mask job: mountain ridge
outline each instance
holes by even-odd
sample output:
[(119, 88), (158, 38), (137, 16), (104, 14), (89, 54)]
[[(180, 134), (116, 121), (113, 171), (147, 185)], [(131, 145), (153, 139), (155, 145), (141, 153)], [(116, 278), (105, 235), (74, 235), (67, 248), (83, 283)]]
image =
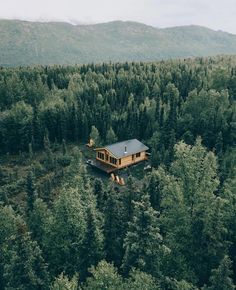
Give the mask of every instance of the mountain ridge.
[(209, 28), (197, 25), (179, 26), (167, 28), (158, 28), (137, 22), (129, 21), (117, 21), (95, 24), (79, 24), (75, 25), (65, 22), (36, 22), (17, 20), (5, 20), (0, 20), (0, 66), (7, 66), (48, 65), (54, 64), (65, 65), (90, 63), (135, 61), (155, 61), (172, 58), (184, 58), (191, 57), (212, 56), (222, 54), (236, 54), (236, 35), (226, 32), (213, 30)]

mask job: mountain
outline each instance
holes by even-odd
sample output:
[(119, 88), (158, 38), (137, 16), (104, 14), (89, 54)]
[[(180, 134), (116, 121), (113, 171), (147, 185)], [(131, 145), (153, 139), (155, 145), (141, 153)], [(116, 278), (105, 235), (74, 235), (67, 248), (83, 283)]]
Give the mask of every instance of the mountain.
[(84, 25), (72, 25), (67, 23), (53, 22), (45, 23), (14, 20), (0, 20), (0, 66), (15, 66), (40, 64), (44, 65), (49, 64), (78, 64), (95, 62), (120, 61), (152, 61), (170, 58), (182, 58), (198, 56), (210, 56), (220, 54), (236, 54), (236, 35), (220, 31), (215, 31), (204, 27), (196, 26), (185, 26), (161, 29), (134, 22), (128, 22), (116, 21), (102, 24)]

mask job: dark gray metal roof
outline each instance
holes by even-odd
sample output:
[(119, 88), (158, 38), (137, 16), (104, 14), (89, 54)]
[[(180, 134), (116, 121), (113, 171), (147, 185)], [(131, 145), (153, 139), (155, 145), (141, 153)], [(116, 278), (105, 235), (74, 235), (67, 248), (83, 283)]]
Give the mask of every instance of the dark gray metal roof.
[[(144, 151), (148, 150), (149, 148), (142, 143), (136, 139), (130, 139), (132, 140), (128, 140), (120, 142), (105, 146), (105, 150), (106, 149), (113, 154), (116, 158), (120, 158), (134, 154)], [(125, 151), (126, 149), (126, 153)]]

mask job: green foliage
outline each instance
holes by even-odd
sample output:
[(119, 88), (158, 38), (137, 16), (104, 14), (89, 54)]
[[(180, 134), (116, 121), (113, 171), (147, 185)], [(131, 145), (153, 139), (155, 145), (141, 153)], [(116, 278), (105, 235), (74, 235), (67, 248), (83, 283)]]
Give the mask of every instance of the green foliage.
[(48, 238), (47, 236), (48, 232), (48, 226), (51, 222), (52, 216), (51, 210), (47, 207), (46, 203), (41, 200), (41, 199), (37, 198), (34, 203), (33, 206), (33, 210), (29, 213), (28, 222), (32, 237), (34, 238), (41, 247), (44, 247), (47, 242)]
[(86, 227), (83, 240), (83, 247), (81, 255), (81, 269), (82, 267), (81, 274), (81, 278), (82, 280), (86, 277), (88, 273), (87, 272), (90, 267), (93, 266), (97, 265), (100, 260), (104, 257), (104, 251), (103, 253), (104, 243), (103, 245), (104, 240), (103, 233), (101, 229), (101, 219), (99, 219), (97, 212), (96, 214), (96, 209), (91, 206), (89, 206), (87, 210), (86, 221)]
[(114, 189), (112, 185), (108, 189), (108, 195), (105, 204), (103, 212), (104, 212), (104, 234), (105, 238), (104, 242), (106, 257), (109, 262), (114, 262), (116, 266), (120, 266), (123, 255), (123, 241), (126, 230), (126, 226), (124, 214), (124, 209), (123, 205), (119, 191)]
[(63, 190), (60, 196), (55, 202), (52, 212), (52, 219), (48, 225), (47, 233), (46, 248), (45, 250), (50, 264), (51, 270), (54, 276), (59, 275), (62, 271), (66, 274), (73, 275), (80, 269), (81, 263), (81, 254), (83, 242), (83, 239), (86, 227), (85, 214), (80, 194), (73, 189)]
[[(229, 54), (231, 55), (235, 54), (235, 37), (228, 33), (220, 31), (216, 31), (203, 27), (193, 25), (163, 29), (157, 28), (134, 22), (130, 22), (114, 21), (109, 23), (88, 25), (71, 25), (67, 23), (47, 23), (27, 22), (15, 20), (1, 20), (0, 25), (1, 32), (3, 31), (0, 49), (3, 55), (0, 65), (11, 66), (34, 65), (46, 65), (54, 63), (59, 65), (81, 63), (99, 63), (112, 61), (114, 62), (137, 61), (150, 61), (171, 58), (186, 58), (190, 56), (204, 56)], [(221, 69), (215, 77), (215, 85), (220, 88), (220, 83), (216, 82), (225, 70)], [(15, 45), (15, 49), (12, 50), (10, 39)], [(32, 41), (34, 41), (34, 49), (32, 49)], [(22, 44), (21, 39), (27, 40)], [(62, 79), (59, 74), (58, 79)]]
[(27, 209), (29, 212), (32, 211), (34, 202), (37, 197), (37, 193), (35, 185), (34, 176), (32, 171), (30, 171), (27, 176), (26, 184), (27, 202)]
[(24, 224), (18, 224), (16, 234), (10, 237), (5, 245), (3, 249), (3, 258), (4, 262), (3, 273), (3, 279), (7, 289), (47, 289), (48, 281), (48, 276), (47, 267), (42, 256), (42, 254), (37, 242), (33, 241), (32, 240), (29, 233), (27, 232)]
[(84, 290), (102, 290), (106, 289), (111, 290), (122, 290), (122, 280), (121, 276), (117, 273), (117, 269), (111, 264), (110, 264), (103, 260), (99, 263), (97, 267), (92, 267), (90, 271), (92, 275), (93, 276), (88, 278), (84, 287), (81, 288)]
[(160, 276), (160, 267), (163, 256), (169, 251), (163, 244), (163, 239), (160, 233), (159, 227), (158, 214), (151, 206), (147, 195), (143, 195), (139, 202), (134, 202), (134, 211), (132, 220), (129, 225), (129, 227), (124, 241), (125, 255), (124, 253), (123, 263), (122, 267), (123, 267), (125, 273), (128, 273), (131, 268), (135, 267), (145, 272), (155, 275)]
[(56, 160), (59, 164), (60, 165), (64, 167), (66, 167), (70, 165), (71, 161), (71, 157), (68, 155), (58, 155)]
[(215, 155), (211, 152), (207, 152), (198, 139), (194, 147), (181, 143), (176, 146), (175, 160), (170, 169), (173, 176), (164, 176), (161, 207), (163, 210), (161, 217), (163, 225), (166, 229), (167, 234), (166, 238), (167, 246), (171, 248), (170, 263), (175, 264), (180, 273), (176, 278), (189, 280), (194, 282), (196, 277), (200, 277), (200, 283), (205, 282), (213, 266), (217, 264), (221, 258), (225, 255), (228, 245), (226, 239), (227, 234), (226, 223), (224, 216), (224, 200), (217, 198), (214, 194), (219, 183), (217, 176), (217, 165)]
[[(229, 259), (236, 264), (236, 191), (235, 125), (236, 121), (236, 57), (219, 57), (214, 58), (154, 63), (123, 63), (66, 67), (0, 68), (0, 201), (10, 206), (0, 205), (0, 289), (47, 289), (51, 286), (55, 288), (109, 289), (161, 289), (165, 290), (215, 288), (218, 282), (232, 290), (232, 281), (235, 277), (235, 269), (230, 264)], [(108, 143), (131, 138), (138, 138), (150, 147), (152, 171), (143, 171), (142, 164), (120, 173), (125, 176), (125, 186), (118, 186), (86, 165), (84, 161), (95, 153), (86, 148), (90, 127), (92, 137), (99, 147), (102, 140)], [(79, 276), (81, 283), (75, 279)]]
[(113, 130), (111, 126), (107, 132), (106, 137), (106, 143), (109, 144), (115, 143), (117, 140), (117, 136), (116, 136), (114, 131)]
[(228, 256), (225, 256), (222, 260), (218, 268), (213, 270), (210, 278), (210, 285), (209, 287), (205, 287), (204, 289), (213, 290), (231, 290), (235, 289), (232, 278), (231, 277), (232, 273), (231, 266), (232, 268), (232, 263)]
[(55, 280), (50, 288), (50, 290), (77, 290), (78, 288), (78, 279), (75, 275), (72, 279), (70, 279), (65, 275), (62, 272)]
[(152, 276), (138, 270), (133, 269), (130, 273), (130, 276), (127, 280), (126, 278), (126, 283), (124, 283), (124, 289), (137, 290), (160, 290), (160, 288), (157, 282)]
[(91, 129), (90, 136), (90, 140), (91, 138), (94, 142), (94, 145), (98, 147), (100, 145), (101, 141), (100, 135), (98, 129), (94, 126), (92, 126)]
[(0, 117), (0, 126), (1, 136), (5, 141), (2, 149), (6, 152), (18, 152), (18, 150), (28, 150), (27, 146), (31, 141), (31, 125), (33, 114), (32, 107), (23, 101), (14, 104), (11, 109), (7, 110), (2, 113)]

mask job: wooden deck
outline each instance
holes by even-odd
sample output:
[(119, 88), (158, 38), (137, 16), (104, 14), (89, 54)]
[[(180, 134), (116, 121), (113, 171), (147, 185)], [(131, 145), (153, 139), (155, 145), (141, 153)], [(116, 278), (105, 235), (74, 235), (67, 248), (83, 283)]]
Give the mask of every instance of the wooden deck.
[(118, 170), (119, 169), (108, 164), (106, 164), (97, 160), (89, 160), (88, 159), (87, 164), (91, 165), (91, 166), (109, 174)]

